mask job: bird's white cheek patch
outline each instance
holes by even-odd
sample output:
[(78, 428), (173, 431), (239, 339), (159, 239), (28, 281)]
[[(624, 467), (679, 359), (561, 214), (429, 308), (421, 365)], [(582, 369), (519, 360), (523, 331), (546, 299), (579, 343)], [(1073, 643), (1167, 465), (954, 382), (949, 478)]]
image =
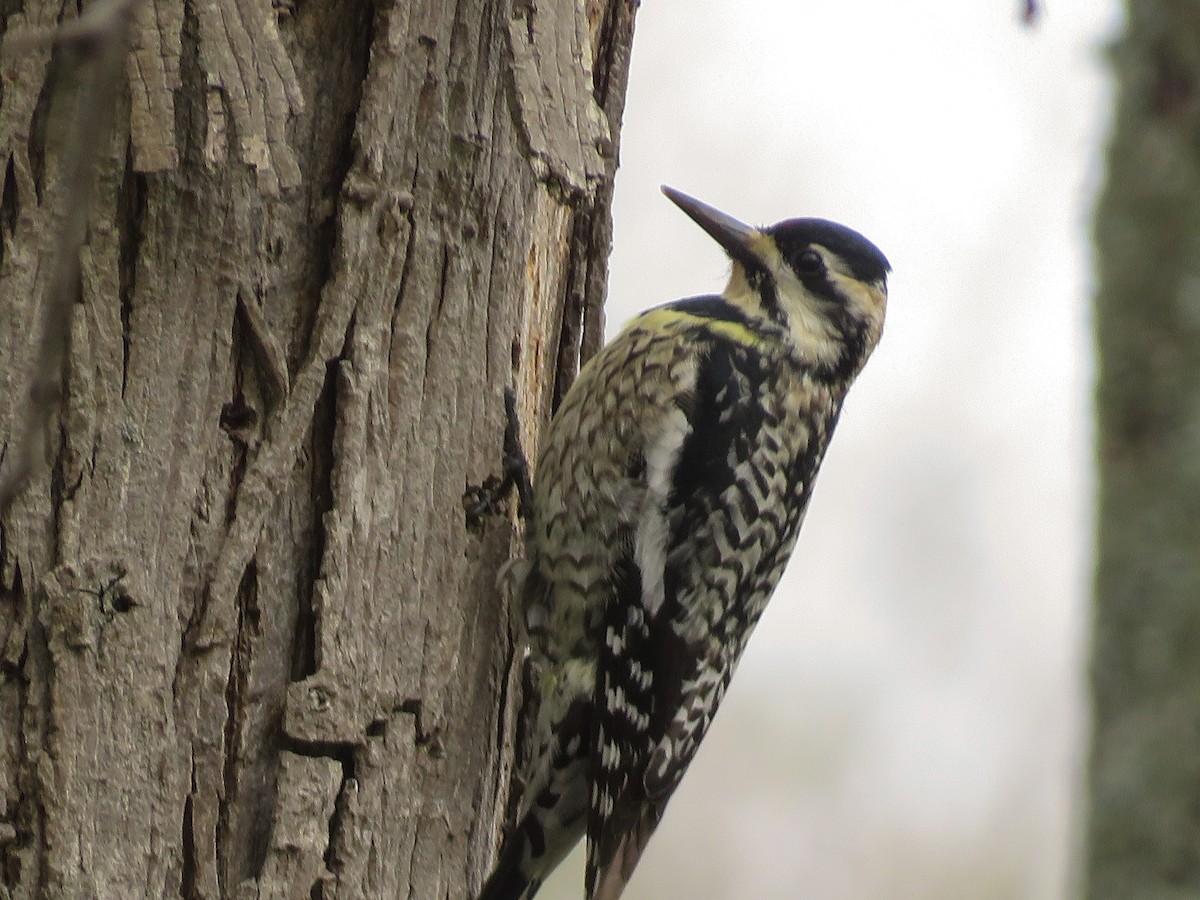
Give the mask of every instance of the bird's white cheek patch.
[(787, 269), (783, 269), (776, 276), (776, 288), (779, 301), (787, 316), (794, 343), (804, 357), (821, 362), (834, 362), (841, 352), (840, 335), (830, 321), (823, 308), (827, 306), (826, 302), (812, 296), (800, 281)]
[(851, 312), (866, 320), (877, 319), (882, 320), (886, 306), (886, 290), (879, 284), (866, 284), (836, 271), (831, 271), (830, 275), (837, 285), (839, 291), (850, 300)]

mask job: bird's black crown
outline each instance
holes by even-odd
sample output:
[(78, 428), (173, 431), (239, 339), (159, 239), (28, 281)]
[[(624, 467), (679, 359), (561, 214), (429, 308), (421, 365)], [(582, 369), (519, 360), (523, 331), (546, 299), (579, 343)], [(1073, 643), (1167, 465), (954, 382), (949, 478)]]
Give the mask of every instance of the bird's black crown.
[(891, 270), (890, 264), (882, 252), (871, 242), (858, 232), (832, 221), (818, 218), (795, 218), (780, 222), (764, 230), (775, 240), (780, 252), (787, 260), (795, 260), (809, 247), (815, 244), (825, 247), (844, 260), (854, 277), (866, 283), (883, 281)]

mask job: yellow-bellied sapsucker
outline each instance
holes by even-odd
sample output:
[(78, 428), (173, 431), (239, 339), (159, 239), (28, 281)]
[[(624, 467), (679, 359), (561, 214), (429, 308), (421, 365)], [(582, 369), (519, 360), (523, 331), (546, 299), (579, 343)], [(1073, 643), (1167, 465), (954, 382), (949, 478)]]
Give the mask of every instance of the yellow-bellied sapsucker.
[(586, 892), (589, 900), (614, 900), (620, 895), (714, 716), (740, 655), (789, 558), (847, 390), (878, 341), (884, 321), (888, 261), (872, 243), (846, 227), (821, 219), (792, 219), (764, 229), (753, 228), (670, 188), (663, 191), (723, 246), (734, 265), (724, 294), (677, 301), (642, 313), (584, 367), (552, 420), (539, 453), (520, 592), (527, 618), (536, 709), (528, 737), (532, 751), (516, 821), (479, 900), (526, 900), (580, 838), (587, 834)]

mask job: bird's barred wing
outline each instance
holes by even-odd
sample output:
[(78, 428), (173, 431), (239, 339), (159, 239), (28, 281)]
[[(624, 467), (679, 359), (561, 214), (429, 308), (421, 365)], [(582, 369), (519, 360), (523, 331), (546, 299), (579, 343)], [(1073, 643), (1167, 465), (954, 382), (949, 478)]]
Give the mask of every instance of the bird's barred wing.
[(622, 591), (629, 600), (611, 605), (593, 705), (593, 738), (591, 762), (586, 883), (588, 898), (618, 898), (661, 816), (661, 808), (651, 808), (646, 802), (640, 779), (641, 768), (653, 744), (654, 712), (663, 702), (654, 692), (667, 674), (655, 669), (654, 645), (663, 632), (640, 604), (642, 581), (638, 569), (631, 561), (622, 574)]
[[(758, 581), (763, 558), (777, 549), (781, 519), (766, 508), (766, 497), (783, 494), (771, 449), (758, 447), (764, 412), (758, 398), (766, 373), (758, 356), (734, 340), (713, 340), (699, 363), (692, 391), (680, 396), (646, 455), (647, 500), (633, 540), (633, 552), (609, 617), (597, 672), (587, 882), (590, 898), (608, 900), (620, 895), (711, 719), (744, 641), (745, 621), (757, 619), (756, 603), (747, 588)], [(765, 463), (766, 472), (748, 471)]]

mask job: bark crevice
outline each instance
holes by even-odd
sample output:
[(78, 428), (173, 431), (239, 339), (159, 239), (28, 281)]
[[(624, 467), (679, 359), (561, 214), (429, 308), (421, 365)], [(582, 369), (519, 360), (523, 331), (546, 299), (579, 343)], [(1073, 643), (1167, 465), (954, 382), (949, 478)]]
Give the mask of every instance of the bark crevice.
[(121, 376), (120, 395), (123, 399), (127, 390), (132, 336), (133, 299), (136, 291), (137, 260), (141, 248), (143, 221), (146, 212), (145, 199), (145, 176), (134, 171), (132, 156), (127, 154), (121, 186), (117, 200), (115, 225), (119, 236), (118, 279), (121, 343)]

